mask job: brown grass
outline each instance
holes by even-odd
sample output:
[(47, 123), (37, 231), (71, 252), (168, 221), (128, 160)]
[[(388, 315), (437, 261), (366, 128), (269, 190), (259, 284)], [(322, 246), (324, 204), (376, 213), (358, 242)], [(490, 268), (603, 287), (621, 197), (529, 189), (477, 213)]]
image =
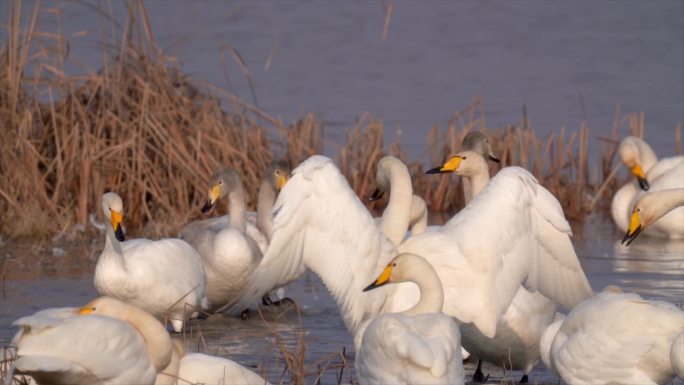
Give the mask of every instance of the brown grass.
[[(101, 194), (114, 190), (124, 198), (127, 228), (139, 234), (157, 236), (175, 234), (184, 224), (198, 216), (210, 174), (219, 167), (232, 167), (241, 174), (252, 208), (260, 175), (273, 158), (284, 158), (294, 165), (323, 150), (323, 123), (311, 113), (288, 125), (260, 110), (256, 106), (218, 88), (185, 76), (174, 58), (166, 56), (158, 49), (142, 2), (132, 3), (127, 21), (115, 36), (102, 36), (102, 53), (106, 63), (100, 71), (76, 76), (66, 75), (68, 38), (59, 34), (41, 32), (36, 21), (40, 12), (53, 12), (59, 26), (59, 11), (39, 8), (25, 9), (17, 1), (9, 18), (9, 37), (0, 52), (0, 186), (0, 234), (10, 238), (44, 238), (57, 234), (71, 234), (86, 227), (90, 213), (99, 215)], [(618, 109), (611, 137), (600, 143), (602, 156), (594, 167), (589, 164), (588, 147), (592, 132), (584, 123), (575, 131), (563, 128), (540, 138), (529, 126), (524, 115), (520, 125), (492, 129), (485, 126), (483, 102), (475, 99), (470, 106), (455, 114), (446, 128), (432, 127), (429, 137), (433, 165), (439, 164), (458, 149), (461, 139), (469, 130), (482, 130), (491, 136), (504, 165), (520, 165), (531, 170), (560, 200), (569, 217), (579, 219), (588, 212), (604, 209), (618, 182), (615, 177), (615, 146), (622, 128), (643, 136), (644, 114), (621, 114)], [(398, 142), (384, 146), (384, 124), (364, 114), (350, 131), (339, 153), (340, 168), (357, 194), (366, 195), (373, 189), (377, 159), (387, 153), (406, 159)], [(424, 197), (433, 211), (453, 211), (463, 204), (456, 179), (423, 175), (423, 164), (409, 162), (416, 193)], [(251, 76), (236, 50), (227, 46), (227, 60), (234, 59), (251, 82)], [(681, 126), (676, 132), (676, 148), (681, 149)], [(230, 100), (230, 110), (221, 105), (221, 100)]]

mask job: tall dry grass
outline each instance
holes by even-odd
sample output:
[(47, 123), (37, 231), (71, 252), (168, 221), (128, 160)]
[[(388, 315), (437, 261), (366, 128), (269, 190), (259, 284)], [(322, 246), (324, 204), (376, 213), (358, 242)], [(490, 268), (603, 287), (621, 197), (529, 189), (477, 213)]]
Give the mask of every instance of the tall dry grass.
[[(16, 1), (9, 16), (9, 37), (0, 50), (0, 213), (0, 235), (11, 238), (40, 238), (86, 228), (90, 213), (100, 214), (100, 196), (107, 191), (116, 191), (124, 198), (127, 229), (146, 235), (173, 235), (188, 221), (198, 217), (210, 174), (219, 167), (233, 167), (241, 176), (252, 208), (260, 175), (273, 158), (284, 158), (294, 165), (323, 149), (323, 123), (311, 113), (288, 125), (226, 91), (184, 75), (174, 57), (165, 56), (158, 48), (142, 2), (132, 2), (127, 20), (115, 34), (102, 36), (103, 67), (98, 71), (75, 76), (67, 74), (68, 38), (60, 34), (42, 32), (37, 21), (41, 12), (52, 14), (59, 26), (59, 9), (30, 8)], [(480, 130), (490, 135), (504, 165), (521, 165), (531, 170), (560, 200), (568, 216), (580, 219), (585, 213), (605, 208), (618, 184), (614, 153), (620, 130), (643, 135), (644, 115), (617, 113), (610, 138), (601, 138), (599, 164), (589, 165), (588, 146), (593, 134), (586, 124), (539, 137), (523, 116), (520, 124), (492, 129), (485, 125), (483, 102), (475, 99), (466, 109), (455, 113), (446, 128), (432, 127), (428, 136), (433, 165), (439, 164), (456, 151), (467, 131)], [(339, 166), (355, 191), (364, 197), (374, 188), (375, 164), (387, 152), (407, 160), (398, 141), (386, 146), (384, 124), (364, 114), (351, 129), (339, 152)], [(453, 211), (463, 204), (457, 179), (423, 175), (423, 164), (408, 161), (416, 193), (424, 197), (433, 211)], [(246, 75), (250, 75), (236, 50), (229, 49)], [(222, 100), (230, 100), (229, 110), (220, 104)], [(493, 173), (501, 166), (491, 165)]]

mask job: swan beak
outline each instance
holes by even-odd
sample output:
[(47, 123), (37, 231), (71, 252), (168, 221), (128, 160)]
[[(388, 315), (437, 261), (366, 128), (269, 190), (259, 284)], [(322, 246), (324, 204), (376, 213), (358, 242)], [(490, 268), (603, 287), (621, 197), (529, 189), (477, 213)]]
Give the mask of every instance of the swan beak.
[(110, 220), (111, 224), (114, 230), (116, 239), (122, 243), (125, 239), (125, 235), (122, 229), (121, 222), (122, 224), (123, 216), (121, 212), (111, 210)]
[(644, 172), (642, 168), (638, 163), (634, 167), (630, 168), (631, 173), (635, 176), (636, 176), (640, 186), (644, 191), (648, 191), (650, 187), (650, 186), (647, 180)]
[(632, 213), (628, 230), (622, 241), (625, 246), (629, 246), (644, 228), (641, 223), (640, 217), (636, 208)]
[(78, 311), (79, 316), (80, 315), (87, 315), (92, 314), (93, 310), (94, 310), (92, 307), (86, 306), (82, 308)]
[(376, 188), (372, 194), (368, 197), (368, 201), (374, 201), (378, 200), (384, 195), (384, 191), (378, 188)]
[(387, 266), (376, 280), (365, 288), (362, 290), (365, 292), (376, 288), (384, 285), (390, 282), (391, 273), (392, 269), (392, 264), (391, 264)]
[(288, 178), (282, 175), (280, 175), (278, 176), (277, 185), (278, 191), (282, 190), (282, 189), (287, 182), (288, 180)]
[(217, 185), (212, 186), (209, 191), (209, 197), (207, 201), (200, 211), (205, 214), (211, 211), (215, 206), (217, 202), (220, 195), (220, 185), (216, 184)]
[(491, 152), (490, 151), (487, 155), (487, 158), (492, 161), (498, 163), (502, 162), (501, 161), (498, 157)]
[(458, 167), (462, 159), (461, 156), (455, 156), (446, 162), (443, 166), (434, 168), (429, 170), (425, 172), (426, 174), (449, 173), (454, 172)]

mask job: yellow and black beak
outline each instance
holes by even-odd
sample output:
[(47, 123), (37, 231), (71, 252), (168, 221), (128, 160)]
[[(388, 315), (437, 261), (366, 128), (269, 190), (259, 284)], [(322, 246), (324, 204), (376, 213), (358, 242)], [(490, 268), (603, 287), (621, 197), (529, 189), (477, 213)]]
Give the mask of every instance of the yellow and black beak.
[(648, 191), (650, 187), (649, 183), (642, 168), (638, 163), (634, 167), (630, 168), (630, 172), (636, 177), (640, 186), (644, 191)]
[(644, 228), (641, 223), (641, 220), (637, 209), (632, 210), (628, 231), (623, 238), (622, 242), (625, 246), (629, 246), (640, 233)]
[(378, 188), (376, 188), (372, 194), (368, 197), (368, 201), (375, 201), (380, 199), (384, 195), (384, 191)]
[(110, 222), (114, 231), (116, 239), (122, 243), (125, 239), (125, 235), (122, 229), (122, 223), (123, 217), (122, 213), (117, 211), (111, 210), (110, 218)]
[(427, 174), (448, 173), (452, 173), (457, 169), (463, 157), (459, 156), (455, 156), (448, 160), (444, 165), (440, 167), (436, 167), (425, 172)]
[(210, 188), (208, 194), (208, 199), (204, 205), (201, 210), (205, 214), (209, 212), (215, 207), (221, 192), (221, 188), (219, 184), (216, 184)]
[(377, 279), (372, 283), (363, 289), (364, 292), (380, 287), (390, 282), (390, 280), (392, 269), (393, 264), (391, 262), (390, 264), (386, 266), (386, 267)]
[(281, 174), (278, 175), (277, 185), (278, 191), (282, 190), (282, 189), (286, 183), (287, 183), (288, 179), (287, 177)]

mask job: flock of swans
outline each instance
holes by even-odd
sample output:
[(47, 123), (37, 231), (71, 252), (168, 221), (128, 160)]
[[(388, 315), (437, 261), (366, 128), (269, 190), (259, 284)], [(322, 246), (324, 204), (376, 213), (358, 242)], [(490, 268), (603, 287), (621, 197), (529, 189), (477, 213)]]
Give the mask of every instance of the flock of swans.
[[(467, 135), (459, 152), (429, 174), (453, 173), (462, 177), (466, 206), (442, 226), (429, 226), (426, 202), (414, 194), (408, 168), (398, 159), (387, 155), (378, 162), (376, 198), (387, 192), (390, 201), (379, 219), (372, 216), (331, 159), (314, 154), (292, 171), (280, 161), (269, 166), (262, 181), (256, 214), (246, 210), (243, 185), (234, 170), (222, 169), (211, 178), (205, 212), (227, 196), (230, 215), (189, 223), (177, 238), (124, 240), (122, 199), (114, 193), (105, 193), (102, 200), (107, 239), (96, 268), (94, 282), (101, 297), (80, 308), (47, 309), (14, 321), (20, 330), (12, 341), (18, 355), (4, 383), (11, 384), (13, 376), (28, 375), (38, 384), (266, 384), (266, 379), (228, 359), (187, 352), (183, 343), (170, 335), (165, 325), (180, 333), (185, 322), (204, 311), (242, 314), (259, 301), (270, 303), (269, 292), (298, 278), (307, 268), (317, 274), (335, 299), (345, 325), (354, 338), (356, 375), (360, 384), (465, 384), (463, 359), (469, 354), (480, 359), (474, 381), (487, 381), (481, 369), (482, 361), (523, 372), (522, 384), (540, 359), (567, 384), (663, 384), (684, 373), (684, 312), (671, 304), (645, 299), (612, 286), (594, 294), (571, 243), (571, 231), (558, 200), (523, 167), (506, 166), (490, 179), (487, 159), (498, 162), (485, 135), (473, 131)], [(630, 136), (620, 143), (618, 154), (637, 179), (620, 188), (612, 202), (612, 216), (630, 244), (639, 234), (674, 239), (684, 234), (684, 156), (658, 160), (647, 143)]]

